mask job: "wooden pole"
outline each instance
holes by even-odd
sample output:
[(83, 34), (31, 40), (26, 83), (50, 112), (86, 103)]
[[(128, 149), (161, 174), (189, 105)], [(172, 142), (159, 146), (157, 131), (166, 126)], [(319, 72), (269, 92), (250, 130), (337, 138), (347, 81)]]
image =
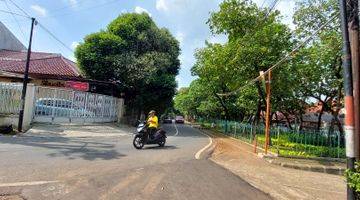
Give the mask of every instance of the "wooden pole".
[(269, 143), (270, 139), (270, 121), (271, 103), (270, 105), (271, 97), (271, 80), (272, 76), (271, 74), (271, 70), (270, 70), (267, 77), (266, 84), (266, 121), (265, 138), (265, 154), (269, 153), (268, 152)]

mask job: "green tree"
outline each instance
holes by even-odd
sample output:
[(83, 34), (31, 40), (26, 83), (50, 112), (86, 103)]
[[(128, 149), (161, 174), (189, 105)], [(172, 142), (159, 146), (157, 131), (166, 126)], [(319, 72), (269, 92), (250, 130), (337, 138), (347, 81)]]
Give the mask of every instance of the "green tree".
[[(338, 117), (343, 96), (342, 91), (343, 82), (341, 66), (342, 66), (341, 52), (342, 44), (339, 18), (336, 19), (323, 28), (314, 38), (311, 43), (301, 50), (296, 57), (295, 67), (299, 82), (298, 84), (303, 97), (309, 99), (314, 99), (322, 104), (322, 108), (318, 118), (318, 124), (317, 128), (320, 129), (321, 123), (321, 117), (324, 112), (332, 112), (333, 118), (330, 129), (337, 123), (340, 131), (342, 131), (341, 123)], [(335, 0), (323, 1), (325, 0), (306, 0), (298, 3), (294, 17), (294, 22), (296, 26), (296, 35), (299, 40), (309, 36), (312, 32), (316, 30), (338, 12), (338, 2)], [(332, 104), (337, 100), (337, 105)]]
[(76, 49), (75, 55), (80, 67), (87, 77), (99, 80), (120, 82), (124, 87), (127, 107), (132, 109), (133, 115), (138, 115), (142, 112), (152, 109), (163, 111), (168, 107), (172, 105), (172, 99), (175, 93), (176, 84), (175, 77), (178, 73), (180, 63), (178, 57), (180, 52), (179, 43), (170, 33), (166, 28), (158, 28), (151, 18), (145, 13), (141, 14), (130, 13), (121, 15), (109, 24), (105, 30), (85, 36), (84, 41)]
[[(221, 80), (237, 83), (237, 87), (247, 84), (251, 80), (258, 76), (260, 71), (265, 71), (281, 59), (292, 47), (291, 35), (288, 27), (280, 22), (281, 18), (278, 11), (271, 12), (267, 9), (258, 8), (256, 4), (249, 0), (225, 0), (220, 6), (220, 11), (212, 13), (208, 23), (213, 33), (218, 34), (224, 34), (228, 35), (229, 41), (227, 45), (229, 49), (229, 54), (228, 64), (232, 69), (231, 73), (235, 74), (232, 79), (227, 79)], [(255, 121), (259, 120), (261, 110), (264, 110), (265, 100), (265, 93), (259, 81), (256, 81), (256, 91), (258, 96), (257, 101), (256, 115)], [(274, 74), (274, 81), (278, 81), (277, 85), (284, 85), (283, 89), (290, 90), (290, 87), (285, 87), (286, 81), (278, 79), (277, 76), (282, 77), (287, 77), (283, 75), (277, 75), (283, 73), (277, 70)], [(232, 88), (236, 88), (231, 82)]]

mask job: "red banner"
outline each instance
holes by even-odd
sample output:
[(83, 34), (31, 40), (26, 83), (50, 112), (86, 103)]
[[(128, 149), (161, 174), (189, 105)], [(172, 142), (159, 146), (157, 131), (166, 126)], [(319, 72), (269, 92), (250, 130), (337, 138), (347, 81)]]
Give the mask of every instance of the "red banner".
[(84, 82), (68, 81), (67, 81), (65, 85), (65, 87), (74, 89), (75, 90), (81, 91), (85, 91), (85, 92), (89, 90), (89, 83)]

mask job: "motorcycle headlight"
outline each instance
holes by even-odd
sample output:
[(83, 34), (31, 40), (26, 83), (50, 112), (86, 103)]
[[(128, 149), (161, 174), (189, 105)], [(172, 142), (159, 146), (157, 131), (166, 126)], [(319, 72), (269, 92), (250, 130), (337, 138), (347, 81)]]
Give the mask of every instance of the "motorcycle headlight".
[(137, 127), (137, 132), (141, 132), (143, 128), (144, 127), (139, 127), (138, 129)]

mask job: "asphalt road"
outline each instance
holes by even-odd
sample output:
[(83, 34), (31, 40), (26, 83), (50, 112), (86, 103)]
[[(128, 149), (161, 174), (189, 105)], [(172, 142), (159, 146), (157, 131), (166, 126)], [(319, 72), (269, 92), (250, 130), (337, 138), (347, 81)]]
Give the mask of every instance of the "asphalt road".
[(256, 189), (240, 178), (203, 157), (199, 160), (195, 160), (195, 154), (209, 143), (209, 139), (197, 130), (185, 125), (177, 125), (178, 132), (174, 125), (164, 125), (164, 129), (168, 132), (168, 138), (166, 146), (162, 148), (155, 146), (147, 146), (142, 150), (136, 150), (132, 145), (133, 135), (129, 134), (116, 136), (92, 137), (33, 136), (15, 137), (0, 136), (0, 199), (10, 196), (14, 199), (95, 199), (170, 199), (189, 200), (252, 199), (271, 199), (268, 195)]

